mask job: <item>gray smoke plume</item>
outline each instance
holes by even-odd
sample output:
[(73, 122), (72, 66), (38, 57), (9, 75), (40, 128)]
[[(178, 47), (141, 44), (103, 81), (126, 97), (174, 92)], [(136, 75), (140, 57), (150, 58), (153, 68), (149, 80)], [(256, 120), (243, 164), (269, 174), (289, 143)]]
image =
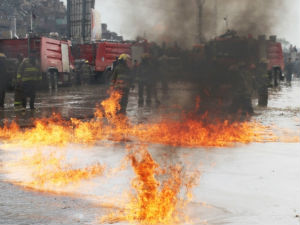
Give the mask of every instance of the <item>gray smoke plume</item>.
[(219, 0), (220, 3), (218, 12), (222, 15), (218, 16), (228, 17), (229, 28), (238, 31), (242, 35), (253, 34), (251, 35), (268, 34), (272, 34), (275, 28), (280, 24), (280, 20), (282, 20), (286, 11), (286, 7), (289, 0), (285, 1), (277, 0), (267, 0), (263, 1), (259, 0), (230, 0), (224, 1)]
[[(122, 4), (127, 4), (127, 10), (130, 9), (127, 13), (123, 25), (125, 29), (129, 28), (131, 36), (136, 35), (145, 36), (148, 38), (155, 41), (177, 42), (184, 46), (190, 46), (198, 41), (198, 8), (195, 0), (145, 0), (143, 1), (137, 0), (122, 1)], [(227, 28), (235, 30), (242, 35), (251, 34), (255, 36), (261, 34), (272, 34), (274, 28), (279, 25), (280, 20), (282, 20), (285, 14), (287, 6), (290, 0), (283, 1), (281, 0), (206, 0), (204, 6), (202, 19), (203, 27), (202, 31), (206, 39), (210, 39), (225, 32)], [(228, 27), (223, 19), (227, 17)]]

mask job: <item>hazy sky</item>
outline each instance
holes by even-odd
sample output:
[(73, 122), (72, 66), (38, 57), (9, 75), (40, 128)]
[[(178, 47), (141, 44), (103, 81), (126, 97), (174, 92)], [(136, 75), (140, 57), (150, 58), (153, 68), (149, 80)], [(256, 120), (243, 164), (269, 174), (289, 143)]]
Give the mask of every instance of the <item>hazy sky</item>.
[[(102, 22), (108, 24), (108, 28), (112, 31), (114, 31), (122, 35), (126, 38), (134, 38), (136, 32), (135, 27), (134, 15), (132, 15), (132, 11), (127, 9), (132, 7), (129, 0), (96, 0), (96, 8), (100, 13), (102, 18)], [(287, 11), (281, 13), (283, 18), (275, 29), (276, 35), (284, 38), (300, 47), (300, 0), (282, 0), (291, 3)], [(142, 11), (146, 8), (150, 9), (153, 7), (153, 14), (157, 10), (165, 11), (165, 13), (172, 13), (166, 9), (162, 9), (156, 8), (152, 6), (145, 4), (147, 1), (140, 0), (140, 4), (133, 6), (140, 11)], [(155, 25), (156, 21), (151, 20), (151, 16), (145, 14), (145, 18), (141, 18), (141, 12), (139, 12), (136, 21), (139, 23), (144, 22), (148, 25), (151, 24)], [(62, 0), (65, 2), (67, 0)]]

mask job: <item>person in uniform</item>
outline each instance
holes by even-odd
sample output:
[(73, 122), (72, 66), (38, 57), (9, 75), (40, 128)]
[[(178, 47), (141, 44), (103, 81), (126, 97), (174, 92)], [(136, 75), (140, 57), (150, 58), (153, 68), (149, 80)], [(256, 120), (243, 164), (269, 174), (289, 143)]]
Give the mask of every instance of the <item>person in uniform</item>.
[(21, 82), (17, 82), (17, 75), (19, 66), (20, 66), (24, 59), (24, 55), (23, 54), (19, 54), (17, 57), (17, 63), (16, 67), (17, 69), (14, 80), (15, 85), (14, 94), (14, 106), (16, 110), (18, 110), (22, 108), (23, 92), (23, 91), (22, 87)]
[(258, 96), (258, 105), (264, 107), (266, 107), (268, 104), (268, 87), (270, 86), (270, 82), (267, 70), (268, 61), (266, 59), (262, 59), (259, 64), (257, 68), (257, 75), (256, 79)]
[(6, 90), (8, 83), (8, 78), (6, 64), (6, 58), (5, 54), (1, 53), (0, 54), (0, 108), (4, 109), (5, 95)]
[(55, 69), (51, 69), (47, 72), (48, 82), (48, 87), (50, 91), (51, 91), (53, 88), (56, 92), (58, 88), (58, 73)]
[[(151, 70), (150, 69), (150, 56), (148, 53), (144, 53), (146, 54), (143, 54), (137, 77), (136, 77), (138, 84), (138, 105), (139, 107), (143, 107), (144, 105), (144, 97), (145, 87), (147, 84), (150, 75)], [(148, 103), (150, 101), (151, 103), (151, 94), (150, 85), (148, 85), (147, 92), (147, 99)]]
[(35, 101), (37, 82), (42, 80), (42, 76), (36, 53), (32, 52), (29, 57), (30, 58), (25, 58), (18, 68), (17, 81), (19, 83), (20, 83), (23, 90), (23, 94), (22, 103), (23, 108), (26, 109), (27, 103), (27, 98), (31, 99), (30, 100), (30, 109), (33, 110), (35, 109), (34, 105)]
[(286, 75), (286, 80), (287, 82), (291, 82), (292, 80), (293, 68), (293, 64), (291, 60), (291, 58), (289, 58), (287, 63), (285, 67)]
[(250, 80), (250, 73), (248, 73), (246, 63), (242, 62), (242, 63), (235, 65), (234, 65), (230, 68), (232, 87), (233, 95), (232, 104), (232, 108), (231, 106), (232, 111), (236, 113), (237, 112), (248, 113), (252, 114), (253, 112), (252, 102), (251, 97), (251, 88), (252, 82), (248, 81)]
[(120, 102), (119, 103), (121, 108), (120, 109), (118, 113), (121, 114), (126, 114), (130, 89), (132, 87), (133, 83), (134, 77), (131, 70), (132, 65), (131, 64), (131, 57), (127, 54), (121, 54), (118, 60), (118, 64), (114, 70), (113, 74), (112, 75), (112, 81), (113, 89), (121, 94)]
[(158, 100), (157, 91), (156, 86), (157, 88), (158, 72), (158, 64), (156, 60), (149, 54), (145, 53), (142, 58), (142, 62), (141, 62), (139, 74), (140, 78), (139, 93), (139, 105), (143, 105), (144, 103), (144, 87), (146, 90), (146, 102), (147, 106), (151, 106), (152, 104), (152, 99), (154, 98), (156, 104), (159, 105), (160, 101)]

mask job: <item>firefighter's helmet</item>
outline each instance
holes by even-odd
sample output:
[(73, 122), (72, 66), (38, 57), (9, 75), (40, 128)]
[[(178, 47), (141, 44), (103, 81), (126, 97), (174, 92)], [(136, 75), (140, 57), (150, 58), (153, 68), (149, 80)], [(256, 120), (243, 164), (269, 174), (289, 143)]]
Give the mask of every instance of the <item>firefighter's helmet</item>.
[(6, 58), (6, 55), (4, 53), (0, 53), (0, 58)]
[(126, 61), (131, 59), (130, 55), (126, 54), (121, 54), (118, 59), (121, 60)]
[(260, 63), (264, 64), (268, 64), (269, 63), (268, 59), (264, 58), (263, 57), (260, 61)]
[(142, 55), (142, 59), (149, 59), (150, 58), (150, 54), (149, 53), (145, 53)]

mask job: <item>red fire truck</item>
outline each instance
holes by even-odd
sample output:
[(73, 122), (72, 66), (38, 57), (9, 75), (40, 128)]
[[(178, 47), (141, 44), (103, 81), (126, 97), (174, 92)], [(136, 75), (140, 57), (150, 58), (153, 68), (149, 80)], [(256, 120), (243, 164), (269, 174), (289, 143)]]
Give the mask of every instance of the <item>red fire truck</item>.
[(267, 58), (269, 62), (268, 69), (269, 71), (279, 69), (282, 73), (284, 70), (284, 56), (281, 43), (277, 42), (276, 41), (276, 40), (271, 38), (271, 40), (267, 41)]
[(58, 75), (58, 85), (66, 85), (71, 83), (71, 71), (73, 68), (73, 58), (71, 54), (71, 42), (67, 41), (57, 40), (45, 37), (34, 37), (29, 39), (4, 39), (0, 40), (0, 51), (6, 55), (8, 59), (16, 59), (20, 53), (25, 57), (28, 57), (28, 52), (33, 51), (38, 52), (42, 73), (43, 71), (43, 83), (45, 84), (47, 80), (47, 76), (46, 76), (48, 72), (56, 72)]
[(229, 32), (217, 39), (210, 42), (207, 47), (208, 58), (214, 58), (223, 64), (228, 66), (242, 62), (249, 64), (256, 64), (262, 59), (268, 59), (268, 71), (273, 72), (279, 71), (281, 73), (284, 69), (284, 57), (281, 43), (276, 41), (276, 36), (270, 36), (270, 40), (266, 40), (265, 35), (260, 35), (258, 39), (255, 39), (250, 36), (248, 38), (236, 36), (236, 32), (231, 33)]
[(87, 60), (96, 79), (104, 83), (104, 73), (113, 63), (122, 53), (131, 54), (131, 49), (132, 43), (114, 42), (110, 42), (104, 41), (106, 42), (102, 42), (90, 44), (81, 44), (73, 46), (72, 51), (76, 61), (80, 61)]

